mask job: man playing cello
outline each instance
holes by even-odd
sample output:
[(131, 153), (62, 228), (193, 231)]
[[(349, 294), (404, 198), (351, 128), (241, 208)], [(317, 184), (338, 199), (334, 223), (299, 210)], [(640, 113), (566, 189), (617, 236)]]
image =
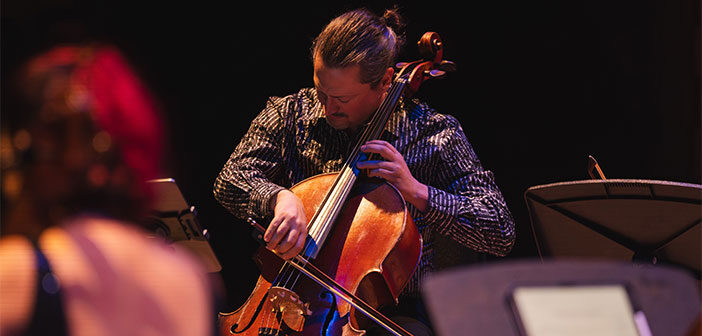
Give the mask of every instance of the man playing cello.
[[(305, 88), (286, 97), (271, 97), (263, 110), (254, 120), (215, 181), (213, 194), (223, 206), (239, 217), (272, 218), (264, 236), (268, 248), (287, 260), (299, 254), (305, 245), (308, 221), (301, 200), (287, 188), (307, 178), (318, 174), (338, 171), (369, 120), (383, 101), (393, 80), (396, 57), (403, 42), (399, 34), (400, 18), (395, 10), (388, 10), (381, 18), (366, 10), (355, 10), (343, 14), (332, 20), (313, 42), (311, 53), (314, 69), (314, 88)], [(446, 236), (477, 252), (504, 257), (512, 248), (515, 238), (513, 218), (490, 171), (484, 169), (456, 119), (452, 116), (439, 114), (419, 100), (402, 100), (391, 116), (380, 138), (364, 143), (361, 148), (363, 152), (380, 156), (382, 160), (368, 160), (358, 163), (357, 168), (366, 171), (368, 176), (381, 178), (392, 184), (402, 195), (423, 239), (423, 248), (419, 264), (399, 298), (399, 305), (383, 312), (413, 335), (432, 335), (431, 326), (420, 297), (422, 278), (433, 269), (433, 243), (436, 236)], [(383, 330), (366, 330), (371, 334), (381, 334)]]

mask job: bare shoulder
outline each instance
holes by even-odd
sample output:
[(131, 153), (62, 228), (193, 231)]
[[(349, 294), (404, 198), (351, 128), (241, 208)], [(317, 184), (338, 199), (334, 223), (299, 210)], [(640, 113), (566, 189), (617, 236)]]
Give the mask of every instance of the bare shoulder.
[[(127, 327), (146, 324), (164, 334), (197, 335), (209, 328), (208, 320), (213, 315), (206, 274), (190, 255), (151, 238), (144, 232), (135, 227), (115, 220), (100, 218), (82, 218), (66, 224), (62, 230), (68, 238), (71, 246), (58, 253), (72, 252), (56, 260), (56, 270), (63, 283), (71, 319), (110, 321), (98, 327), (108, 330), (120, 330), (119, 334), (135, 334)], [(45, 245), (43, 240), (42, 250), (61, 240), (59, 233), (49, 234)], [(162, 318), (157, 320), (145, 318), (156, 313)]]
[(108, 219), (96, 219), (86, 223), (82, 223), (76, 227), (79, 234), (83, 235), (88, 239), (95, 242), (106, 258), (117, 267), (128, 269), (138, 269), (144, 267), (142, 271), (152, 269), (171, 272), (170, 274), (179, 273), (196, 274), (205, 273), (202, 268), (189, 253), (167, 244), (158, 239), (152, 237), (146, 232), (134, 226)]
[(37, 275), (35, 253), (32, 245), (26, 238), (19, 236), (9, 236), (0, 240), (0, 299), (0, 334), (11, 334), (24, 326), (30, 317), (30, 313), (35, 299), (36, 273)]

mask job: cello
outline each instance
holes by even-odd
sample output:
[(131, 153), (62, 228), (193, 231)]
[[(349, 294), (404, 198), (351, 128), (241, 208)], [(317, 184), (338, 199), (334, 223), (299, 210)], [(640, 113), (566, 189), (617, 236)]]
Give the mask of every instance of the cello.
[[(231, 313), (220, 313), (218, 317), (219, 335), (265, 336), (322, 335), (365, 335), (364, 326), (376, 322), (396, 336), (412, 335), (376, 310), (385, 305), (396, 304), (400, 293), (417, 266), (421, 255), (421, 237), (398, 190), (383, 179), (365, 177), (355, 164), (368, 159), (368, 155), (360, 150), (361, 145), (380, 136), (388, 120), (402, 97), (407, 98), (414, 94), (425, 79), (442, 77), (456, 68), (453, 62), (443, 60), (443, 45), (438, 33), (426, 32), (418, 43), (422, 60), (397, 64), (399, 69), (385, 98), (371, 119), (340, 171), (311, 177), (294, 185), (290, 190), (302, 200), (308, 223), (308, 235), (303, 252), (286, 262), (262, 246), (254, 257), (261, 269), (261, 274), (251, 294), (241, 307)], [(248, 220), (259, 233), (257, 237), (261, 242), (264, 229), (253, 220)]]

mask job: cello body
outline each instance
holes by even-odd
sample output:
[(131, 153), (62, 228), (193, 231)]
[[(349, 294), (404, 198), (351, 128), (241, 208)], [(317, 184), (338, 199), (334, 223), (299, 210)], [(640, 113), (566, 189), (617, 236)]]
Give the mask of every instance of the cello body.
[[(362, 179), (357, 182), (342, 210), (333, 229), (319, 254), (311, 263), (349, 291), (357, 296), (374, 308), (395, 304), (402, 289), (414, 271), (421, 254), (421, 237), (411, 217), (399, 192), (389, 183), (376, 179)], [(251, 295), (239, 309), (230, 313), (219, 313), (219, 335), (243, 335), (247, 336), (278, 335), (364, 335), (363, 327), (372, 322), (348, 303), (304, 276), (292, 275), (289, 280), (296, 282), (291, 288), (298, 297), (293, 299), (306, 309), (305, 317), (301, 319), (297, 316), (286, 316), (286, 307), (280, 308), (270, 291), (275, 278), (280, 275), (284, 261), (272, 252), (262, 247), (255, 258), (261, 269), (261, 274)], [(320, 206), (338, 174), (321, 174), (305, 180), (289, 189), (303, 201), (306, 215), (311, 218)]]

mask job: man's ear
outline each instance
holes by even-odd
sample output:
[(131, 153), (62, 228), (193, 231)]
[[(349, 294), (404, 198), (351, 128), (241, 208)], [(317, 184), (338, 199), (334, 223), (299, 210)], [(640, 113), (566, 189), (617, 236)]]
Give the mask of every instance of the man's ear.
[(389, 66), (386, 70), (386, 71), (381, 80), (381, 84), (383, 88), (384, 91), (387, 91), (390, 87), (392, 83), (394, 72), (394, 68), (390, 67)]

